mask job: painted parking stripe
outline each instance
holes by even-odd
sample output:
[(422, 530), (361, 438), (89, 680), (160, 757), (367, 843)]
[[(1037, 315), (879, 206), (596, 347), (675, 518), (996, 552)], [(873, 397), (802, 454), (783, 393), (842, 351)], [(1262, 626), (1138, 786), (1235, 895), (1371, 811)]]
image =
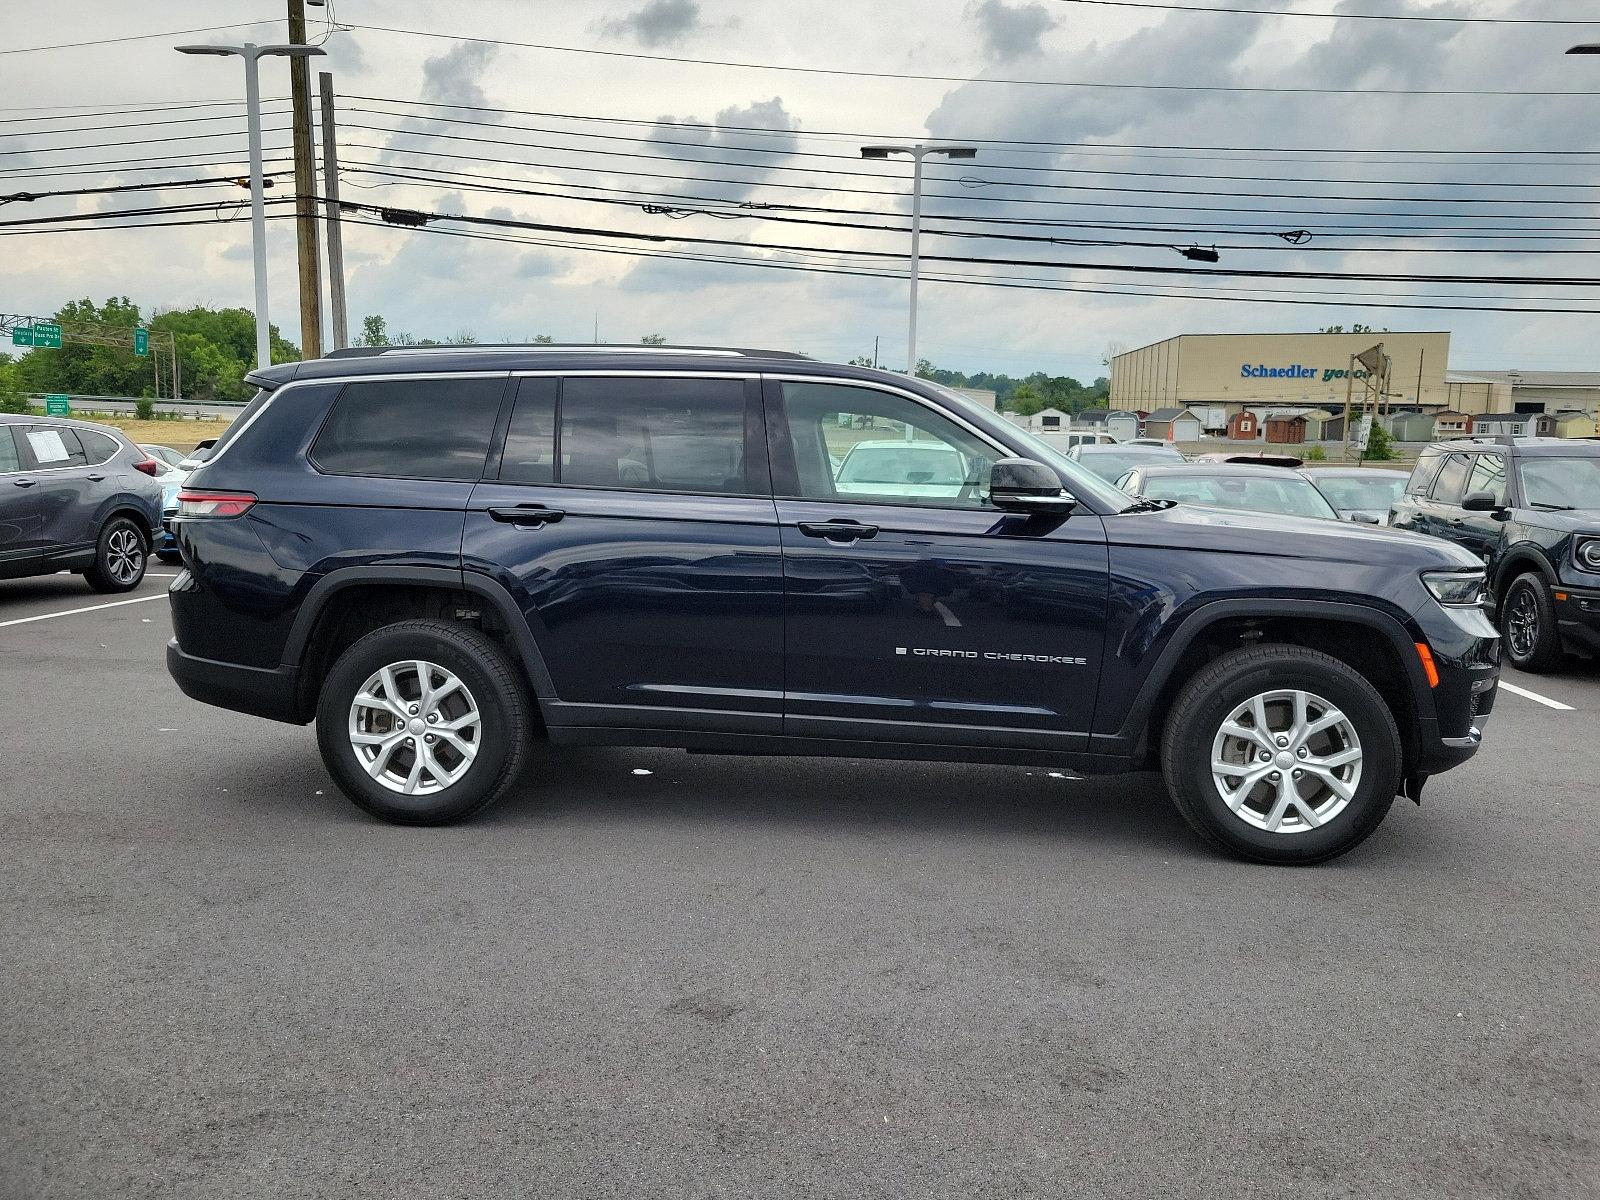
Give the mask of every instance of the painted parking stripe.
[(165, 591), (152, 595), (142, 596), (124, 600), (99, 604), (5, 621), (0, 621), (0, 628), (4, 628), (56, 618), (168, 598)]
[(1499, 683), (1499, 688), (1548, 707), (1560, 711), (1575, 711), (1574, 707), (1510, 683), (1502, 679)]

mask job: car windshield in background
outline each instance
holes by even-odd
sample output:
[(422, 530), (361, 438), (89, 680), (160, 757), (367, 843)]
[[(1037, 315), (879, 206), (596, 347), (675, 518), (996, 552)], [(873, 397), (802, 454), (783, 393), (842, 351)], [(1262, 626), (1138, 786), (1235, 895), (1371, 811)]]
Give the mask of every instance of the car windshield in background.
[(1600, 456), (1594, 457), (1540, 457), (1523, 459), (1518, 467), (1525, 502), (1528, 506), (1555, 509), (1600, 510)]
[(959, 487), (966, 482), (964, 464), (958, 452), (941, 447), (920, 447), (911, 442), (898, 445), (858, 445), (848, 452), (839, 473), (839, 484), (909, 484)]
[(1136, 467), (1182, 462), (1181, 454), (1155, 447), (1119, 449), (1114, 451), (1085, 446), (1080, 452), (1079, 463), (1107, 482), (1113, 482)]
[(1326, 477), (1317, 476), (1313, 484), (1336, 509), (1343, 511), (1369, 511), (1388, 510), (1402, 493), (1407, 481), (1406, 476), (1362, 478), (1348, 476)]
[(1337, 514), (1327, 501), (1310, 482), (1299, 477), (1286, 474), (1281, 478), (1207, 475), (1203, 476), (1164, 475), (1147, 478), (1141, 494), (1147, 498), (1168, 500), (1236, 510), (1267, 512), (1293, 516), (1337, 519)]

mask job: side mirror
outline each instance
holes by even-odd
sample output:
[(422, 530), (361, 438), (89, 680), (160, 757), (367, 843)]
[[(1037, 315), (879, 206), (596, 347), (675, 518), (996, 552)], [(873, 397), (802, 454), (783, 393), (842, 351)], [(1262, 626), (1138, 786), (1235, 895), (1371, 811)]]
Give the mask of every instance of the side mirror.
[(1076, 498), (1065, 492), (1055, 472), (1042, 464), (1023, 458), (1006, 458), (995, 461), (990, 469), (989, 486), (990, 500), (1002, 511), (1069, 514), (1077, 505)]
[(1494, 512), (1503, 507), (1495, 498), (1492, 493), (1485, 491), (1478, 491), (1466, 495), (1461, 502), (1463, 510), (1471, 512)]

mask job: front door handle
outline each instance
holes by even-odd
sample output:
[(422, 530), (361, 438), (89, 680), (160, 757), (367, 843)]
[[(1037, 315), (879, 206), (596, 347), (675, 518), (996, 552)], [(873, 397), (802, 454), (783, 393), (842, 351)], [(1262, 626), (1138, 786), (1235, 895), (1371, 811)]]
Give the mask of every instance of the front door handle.
[(19, 478), (12, 481), (14, 485), (23, 488), (28, 488), (34, 486), (37, 481), (29, 478)]
[(875, 537), (879, 531), (877, 526), (867, 525), (848, 519), (837, 519), (823, 522), (801, 522), (796, 526), (802, 534), (809, 537), (825, 538), (831, 541), (846, 543)]
[(564, 510), (546, 507), (541, 505), (531, 504), (526, 505), (490, 507), (487, 511), (494, 520), (525, 528), (535, 528), (562, 520), (566, 514)]
[(91, 473), (87, 475), (87, 479), (92, 482), (102, 482), (107, 477), (102, 473)]

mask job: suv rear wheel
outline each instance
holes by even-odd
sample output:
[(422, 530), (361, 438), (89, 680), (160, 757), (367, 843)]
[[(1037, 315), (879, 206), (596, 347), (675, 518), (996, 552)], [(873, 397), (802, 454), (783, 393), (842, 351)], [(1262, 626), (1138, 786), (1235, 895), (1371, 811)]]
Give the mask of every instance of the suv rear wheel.
[(1209, 841), (1244, 858), (1275, 864), (1312, 864), (1338, 856), (1358, 845), (1382, 822), (1402, 781), (1402, 752), (1398, 730), (1388, 706), (1371, 684), (1350, 666), (1326, 654), (1296, 646), (1270, 645), (1233, 651), (1205, 667), (1187, 683), (1175, 701), (1162, 740), (1162, 771), (1176, 806), (1189, 823)]
[(339, 657), (323, 684), (317, 710), (318, 743), (326, 766), (347, 797), (368, 813), (396, 824), (435, 825), (465, 819), (493, 802), (511, 786), (520, 772), (533, 731), (530, 699), (519, 671), (499, 645), (476, 629), (440, 621), (411, 621), (383, 627), (359, 639)]
[(135, 589), (144, 578), (148, 559), (148, 548), (144, 533), (137, 523), (128, 517), (114, 517), (103, 526), (97, 539), (96, 554), (93, 563), (84, 573), (86, 580), (95, 591), (103, 593), (118, 593)]
[(1557, 668), (1563, 657), (1552, 601), (1547, 587), (1537, 575), (1528, 573), (1520, 576), (1511, 584), (1500, 607), (1499, 622), (1507, 658), (1519, 669), (1532, 673), (1542, 673)]

